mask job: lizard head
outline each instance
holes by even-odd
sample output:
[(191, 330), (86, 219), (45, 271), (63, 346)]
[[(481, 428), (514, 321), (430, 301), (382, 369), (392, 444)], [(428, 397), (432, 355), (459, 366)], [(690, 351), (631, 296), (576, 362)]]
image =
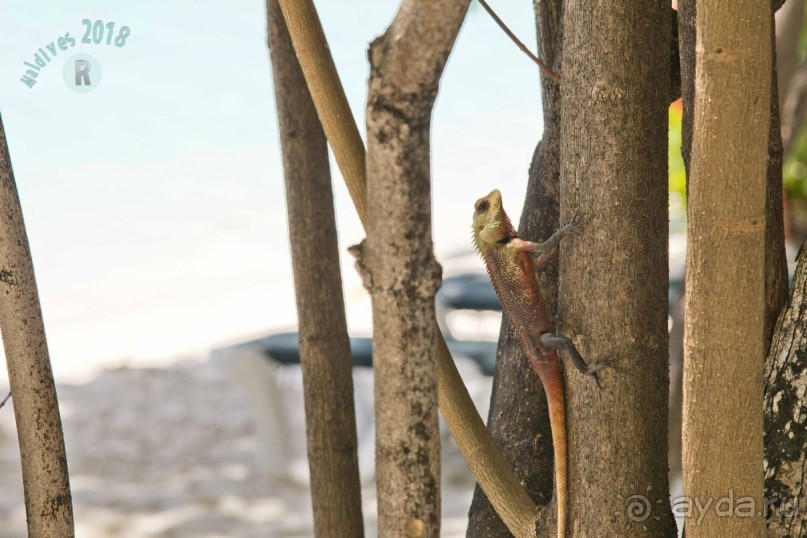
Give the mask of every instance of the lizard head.
[(502, 200), (500, 191), (495, 188), (491, 193), (475, 202), (475, 209), (473, 217), (473, 234), (474, 240), (478, 247), (486, 245), (494, 244), (508, 237), (516, 235), (502, 205)]

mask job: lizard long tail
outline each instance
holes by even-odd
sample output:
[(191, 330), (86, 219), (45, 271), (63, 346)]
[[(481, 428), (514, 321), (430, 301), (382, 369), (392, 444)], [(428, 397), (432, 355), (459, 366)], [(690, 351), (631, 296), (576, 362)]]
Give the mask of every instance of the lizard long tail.
[(567, 449), (565, 401), (562, 376), (557, 364), (550, 364), (544, 363), (538, 372), (547, 395), (550, 422), (554, 452), (555, 478), (555, 494), (557, 505), (557, 538), (565, 538), (566, 534), (567, 512)]

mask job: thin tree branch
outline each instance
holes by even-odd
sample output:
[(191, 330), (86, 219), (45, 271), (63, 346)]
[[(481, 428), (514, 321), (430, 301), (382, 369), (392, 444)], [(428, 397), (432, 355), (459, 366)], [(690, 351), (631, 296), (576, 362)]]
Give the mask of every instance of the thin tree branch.
[(3, 296), (0, 306), (0, 325), (7, 363), (10, 387), (14, 394), (13, 401), (21, 455), (24, 492), (29, 536), (69, 538), (74, 536), (73, 514), (63, 433), (56, 391), (47, 345), (30, 249), (2, 122), (0, 117), (0, 259), (2, 263), (0, 286)]
[(505, 33), (518, 47), (523, 52), (534, 62), (538, 65), (541, 70), (552, 80), (556, 83), (560, 85), (561, 79), (560, 75), (555, 72), (541, 59), (530, 50), (509, 28), (490, 6), (486, 0), (477, 0), (481, 5)]
[(2, 401), (1, 403), (0, 401), (0, 408), (2, 408), (7, 402), (11, 397), (12, 394), (10, 390), (9, 392)]
[(351, 354), (345, 314), (327, 143), (277, 1), (266, 0), (268, 40), (282, 153), (289, 228), (289, 237), (299, 324), (300, 352), (305, 400), (307, 445), (315, 536), (319, 538), (333, 537), (360, 538), (364, 535), (353, 392)]

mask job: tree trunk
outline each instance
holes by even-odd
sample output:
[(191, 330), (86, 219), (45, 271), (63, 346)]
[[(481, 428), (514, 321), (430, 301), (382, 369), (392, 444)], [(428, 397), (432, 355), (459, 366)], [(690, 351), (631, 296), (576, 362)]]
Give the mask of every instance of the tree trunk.
[(328, 154), (326, 140), (288, 34), (277, 0), (267, 0), (268, 40), (271, 57), (285, 178), (290, 240), (299, 323), (300, 351), (304, 383), (308, 454), (315, 533), (317, 537), (362, 537), (363, 528), (352, 376), (352, 363), (344, 307)]
[[(765, 350), (769, 347), (776, 321), (787, 296), (787, 266), (784, 244), (784, 227), (782, 179), (783, 152), (780, 125), (776, 61), (771, 61), (771, 93), (768, 99), (770, 103), (769, 125), (766, 203), (765, 262), (765, 305), (764, 309), (765, 339)], [(685, 167), (689, 177), (693, 130), (695, 91), (695, 43), (696, 9), (695, 0), (679, 0), (679, 35), (681, 66), (681, 83), (683, 103), (682, 140), (682, 154)], [(775, 30), (769, 22), (771, 30), (770, 45), (771, 55), (775, 54)], [(772, 5), (773, 13), (782, 6), (782, 0), (773, 0)]]
[(74, 536), (72, 504), (63, 432), (29, 245), (10, 159), (4, 128), (0, 117), (0, 261), (0, 281), (4, 294), (0, 306), (0, 324), (8, 369), (20, 447), (27, 518), (29, 536), (65, 538)]
[[(779, 105), (776, 88), (776, 62), (771, 62), (771, 79), (773, 86), (770, 97), (770, 105), (769, 152), (767, 170), (765, 262), (765, 335), (766, 349), (772, 335), (776, 319), (786, 298), (787, 290), (787, 268), (784, 253), (784, 225), (783, 221), (781, 171), (782, 161), (778, 106)], [(695, 25), (696, 13), (694, 0), (681, 0), (679, 7), (679, 31), (684, 111), (682, 151), (686, 168), (690, 171), (690, 158), (692, 143), (692, 127), (694, 115), (695, 53)], [(766, 481), (766, 498), (776, 498), (777, 490), (767, 490), (771, 483)], [(771, 5), (775, 12), (782, 4), (781, 0), (774, 0)], [(776, 450), (775, 446), (769, 446), (773, 437), (767, 437), (766, 442), (766, 450)], [(766, 395), (766, 409), (770, 409), (771, 403)], [(766, 369), (771, 370), (775, 365), (766, 364)], [(771, 42), (771, 50), (775, 50), (775, 42)]]
[(437, 338), (434, 295), (440, 283), (440, 269), (433, 255), (431, 228), (430, 167), (430, 120), (439, 80), (469, 4), (469, 0), (455, 0), (445, 3), (404, 0), (387, 32), (373, 42), (369, 51), (370, 73), (367, 112), (367, 187), (368, 229), (364, 265), (364, 280), (372, 296), (373, 312), (376, 425), (376, 464), (378, 483), (378, 523), (380, 536), (440, 536), (440, 492), (437, 372)]
[(675, 525), (668, 505), (667, 448), (668, 351), (667, 325), (668, 265), (667, 106), (669, 94), (669, 2), (661, 1), (637, 3), (626, 0), (609, 0), (594, 7), (586, 0), (567, 0), (564, 21), (561, 146), (561, 222), (579, 214), (584, 216), (584, 229), (561, 247), (559, 315), (562, 332), (573, 339), (587, 360), (608, 360), (614, 368), (602, 371), (602, 389), (590, 378), (567, 370), (569, 443), (570, 521), (575, 536), (675, 536)]
[(715, 508), (685, 522), (687, 537), (714, 536), (763, 536), (765, 519), (758, 513), (763, 505), (762, 387), (761, 383), (766, 331), (766, 214), (772, 98), (771, 9), (751, 0), (741, 0), (730, 5), (708, 2), (698, 3), (694, 114), (689, 184), (689, 200), (684, 379), (684, 490), (688, 498), (719, 503), (721, 499), (749, 499), (743, 513), (739, 506), (728, 515)]
[[(504, 318), (500, 339), (488, 424), (488, 429), (517, 475), (525, 485), (530, 496), (538, 505), (546, 505), (551, 498), (553, 487), (553, 452), (545, 393), (540, 381), (528, 364), (522, 348), (508, 321)], [(541, 74), (544, 128), (542, 140), (538, 143), (529, 172), (529, 181), (519, 229), (519, 236), (532, 240), (545, 240), (558, 228), (560, 155), (560, 90), (558, 84)], [(562, 39), (562, 0), (535, 0), (539, 56), (556, 72), (560, 72)], [(467, 536), (485, 538), (511, 535), (481, 489), (477, 486), (470, 511)], [(551, 315), (555, 314), (557, 299), (557, 261), (553, 260), (542, 267), (538, 279)]]
[(807, 492), (804, 487), (805, 481), (805, 459), (807, 455), (807, 416), (804, 392), (807, 382), (807, 312), (804, 307), (807, 303), (807, 256), (804, 256), (806, 240), (800, 252), (788, 306), (780, 316), (764, 372), (765, 388), (765, 487), (769, 537), (780, 537), (803, 536), (807, 531), (807, 516), (802, 508), (807, 505)]

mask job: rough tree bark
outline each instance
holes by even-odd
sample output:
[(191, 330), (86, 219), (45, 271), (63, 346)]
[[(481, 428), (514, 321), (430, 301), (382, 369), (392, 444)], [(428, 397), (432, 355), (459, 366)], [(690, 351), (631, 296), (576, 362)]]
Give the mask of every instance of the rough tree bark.
[[(550, 501), (553, 488), (553, 454), (545, 393), (539, 379), (528, 365), (522, 348), (505, 317), (502, 327), (488, 422), (488, 429), (531, 497), (539, 505), (545, 505)], [(560, 90), (558, 84), (541, 74), (544, 129), (542, 139), (537, 145), (529, 171), (529, 181), (519, 229), (519, 236), (533, 240), (546, 240), (558, 227), (560, 155)], [(534, 0), (539, 56), (556, 72), (560, 72), (562, 40), (563, 0)], [(481, 488), (476, 487), (470, 511), (467, 536), (485, 538), (511, 535), (488, 500)], [(555, 314), (557, 299), (557, 259), (542, 267), (537, 276), (551, 314)], [(543, 535), (548, 530), (543, 528), (539, 534)]]
[(765, 388), (765, 482), (768, 532), (766, 536), (780, 538), (805, 535), (807, 531), (807, 515), (802, 508), (807, 505), (807, 491), (804, 486), (807, 473), (805, 463), (807, 456), (807, 404), (805, 398), (807, 391), (807, 311), (807, 258), (804, 243), (801, 249), (788, 305), (779, 318), (764, 372)]
[(456, 0), (444, 3), (404, 0), (388, 30), (371, 44), (369, 51), (370, 72), (367, 109), (367, 180), (368, 234), (363, 255), (363, 277), (372, 297), (373, 313), (376, 426), (376, 464), (378, 484), (378, 523), (380, 536), (440, 536), (440, 491), (437, 371), (437, 339), (434, 295), (441, 281), (439, 266), (434, 258), (431, 233), (430, 160), (430, 119), (441, 75), (469, 5), (469, 0)]
[[(696, 31), (694, 118), (692, 125), (692, 149), (688, 187), (689, 199), (685, 338), (683, 455), (685, 495), (702, 503), (727, 497), (752, 499), (751, 511), (721, 514), (716, 510), (707, 510), (700, 519), (688, 518), (685, 523), (686, 537), (715, 536), (764, 536), (764, 518), (757, 514), (763, 506), (762, 372), (766, 327), (766, 201), (768, 197), (769, 137), (772, 101), (771, 8), (759, 10), (759, 2), (741, 0), (730, 5), (706, 2), (698, 4)], [(737, 178), (742, 178), (742, 188), (738, 188)]]
[(678, 0), (678, 20), (680, 71), (681, 75), (682, 119), (682, 139), (681, 152), (687, 174), (689, 174), (692, 143), (692, 129), (695, 89), (695, 50), (696, 0)]
[(764, 354), (769, 349), (777, 319), (787, 299), (788, 289), (788, 273), (785, 246), (785, 226), (782, 169), (783, 171), (783, 148), (778, 91), (778, 71), (776, 59), (776, 31), (773, 18), (775, 5), (769, 13), (770, 20), (770, 29), (769, 48), (771, 57), (770, 70), (771, 87), (769, 96), (768, 155), (766, 170), (766, 177), (764, 269), (765, 273), (764, 346)]
[(0, 285), (3, 295), (0, 305), (0, 324), (8, 369), (20, 447), (27, 518), (29, 536), (67, 538), (74, 536), (72, 503), (63, 433), (56, 391), (49, 356), (31, 255), (9, 154), (4, 128), (0, 117)]
[[(437, 349), (439, 408), (459, 448), (475, 477), (510, 530), (517, 536), (534, 536), (536, 508), (488, 433), (461, 379), (443, 338), (437, 329)], [(366, 190), (364, 168), (347, 166), (351, 162), (363, 162), (364, 149), (341, 86), (315, 9), (311, 0), (279, 0), (295, 49), (325, 132), (344, 177), (360, 219), (366, 223)], [(356, 137), (350, 141), (342, 137)]]
[[(667, 400), (668, 396), (667, 297), (668, 271), (667, 105), (669, 96), (669, 3), (662, 0), (638, 3), (627, 0), (609, 0), (596, 6), (585, 0), (569, 0), (565, 3), (561, 111), (561, 221), (567, 221), (577, 214), (585, 215), (584, 229), (561, 248), (559, 308), (561, 332), (572, 338), (586, 359), (608, 359), (614, 368), (602, 372), (602, 388), (573, 371), (566, 376), (570, 453), (570, 520), (574, 536), (675, 536), (675, 526), (667, 500)], [(637, 499), (641, 510), (633, 511)]]
[(363, 529), (352, 377), (352, 365), (343, 298), (327, 143), (297, 59), (277, 0), (267, 0), (268, 34), (284, 169), (291, 250), (299, 324), (300, 350), (304, 384), (308, 456), (316, 537), (362, 537)]

